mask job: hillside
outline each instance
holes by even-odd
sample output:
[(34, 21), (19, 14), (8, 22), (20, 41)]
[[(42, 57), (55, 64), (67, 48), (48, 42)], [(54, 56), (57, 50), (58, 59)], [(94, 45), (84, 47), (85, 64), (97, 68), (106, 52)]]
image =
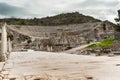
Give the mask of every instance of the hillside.
[[(77, 12), (73, 12), (75, 13), (65, 13), (61, 14), (51, 17), (47, 17), (40, 19), (42, 20), (44, 25), (46, 25), (46, 23), (49, 25), (58, 25), (71, 24), (77, 24), (89, 22), (100, 22), (100, 20), (94, 18), (89, 16), (86, 16)], [(44, 22), (45, 22), (45, 23), (44, 24)]]
[(9, 24), (16, 25), (35, 25), (39, 26), (44, 25), (45, 26), (60, 25), (64, 25), (73, 24), (77, 24), (89, 22), (101, 22), (101, 21), (92, 17), (88, 16), (86, 16), (77, 12), (72, 12), (74, 13), (64, 13), (54, 16), (41, 18), (27, 19), (13, 18), (8, 18), (0, 19), (0, 22), (7, 22), (7, 24), (11, 25)]
[(68, 13), (60, 14), (55, 16), (42, 18), (40, 19), (36, 18), (32, 19), (15, 19), (17, 18), (1, 19), (0, 21), (6, 21), (8, 25), (7, 26), (8, 37), (12, 40), (15, 47), (14, 47), (15, 49), (17, 45), (18, 47), (19, 48), (23, 48), (45, 51), (62, 51), (67, 50), (71, 48), (73, 48), (79, 45), (84, 44), (95, 41), (100, 41), (107, 38), (113, 38), (113, 33), (114, 29), (113, 28), (113, 24), (108, 21), (101, 21), (92, 17), (83, 15), (78, 13), (79, 12), (75, 12), (73, 13)]

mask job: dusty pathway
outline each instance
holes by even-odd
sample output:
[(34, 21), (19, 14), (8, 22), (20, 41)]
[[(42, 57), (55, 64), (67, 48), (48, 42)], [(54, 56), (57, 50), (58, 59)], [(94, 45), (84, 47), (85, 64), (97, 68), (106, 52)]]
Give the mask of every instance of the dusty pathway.
[(98, 42), (91, 42), (93, 43), (83, 45), (73, 48), (69, 50), (63, 51), (65, 53), (72, 53), (78, 50), (80, 50), (86, 48), (86, 47), (96, 43), (100, 43)]
[[(107, 56), (101, 57), (87, 56), (70, 54), (60, 53), (59, 54), (47, 52), (12, 52), (10, 58), (7, 62), (4, 68), (5, 70), (4, 74), (5, 73), (8, 73), (8, 78), (17, 78), (17, 80), (25, 80), (26, 77), (26, 80), (120, 80), (120, 57), (105, 57)], [(34, 79), (36, 78), (41, 78), (39, 79)]]

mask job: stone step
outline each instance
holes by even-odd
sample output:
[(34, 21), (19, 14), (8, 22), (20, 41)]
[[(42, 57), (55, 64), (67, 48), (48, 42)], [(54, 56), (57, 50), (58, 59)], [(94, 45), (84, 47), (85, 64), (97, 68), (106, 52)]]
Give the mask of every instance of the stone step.
[(11, 62), (7, 62), (4, 67), (6, 69), (11, 69), (13, 67), (13, 63)]
[(5, 62), (0, 62), (0, 70), (1, 72), (4, 65)]
[(2, 71), (1, 74), (6, 75), (10, 74), (9, 73), (8, 71)]

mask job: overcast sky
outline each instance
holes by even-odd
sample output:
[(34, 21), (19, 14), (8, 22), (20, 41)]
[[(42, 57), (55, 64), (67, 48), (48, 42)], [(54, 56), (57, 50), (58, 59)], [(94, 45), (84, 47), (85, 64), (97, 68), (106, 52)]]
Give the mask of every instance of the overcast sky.
[(120, 9), (120, 0), (0, 0), (0, 16), (1, 18), (8, 17), (26, 18), (40, 17), (51, 16), (62, 13), (70, 12), (74, 12), (77, 11), (85, 15), (89, 15), (102, 20), (109, 20), (113, 22), (115, 17), (117, 17), (117, 10)]

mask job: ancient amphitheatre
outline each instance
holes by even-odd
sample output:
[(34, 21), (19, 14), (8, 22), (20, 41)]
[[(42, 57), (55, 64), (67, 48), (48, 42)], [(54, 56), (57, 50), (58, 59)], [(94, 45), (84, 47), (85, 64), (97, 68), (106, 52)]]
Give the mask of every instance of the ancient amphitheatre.
[[(120, 57), (118, 56), (114, 57), (102, 56), (97, 57), (92, 55), (78, 55), (74, 54), (77, 52), (74, 49), (72, 50), (56, 52), (36, 51), (28, 49), (27, 51), (14, 51), (10, 52), (10, 54), (8, 58), (5, 62), (1, 62), (1, 80), (119, 80), (120, 76), (119, 77), (120, 70), (119, 65)], [(10, 29), (18, 34), (26, 35), (34, 38), (39, 37), (43, 38), (44, 36), (40, 34), (38, 36), (37, 33), (38, 28), (31, 28), (27, 26), (22, 29), (21, 27), (21, 29), (17, 27), (12, 27), (9, 25), (3, 25), (4, 30), (2, 29), (4, 32), (6, 28), (10, 30)], [(84, 24), (80, 27), (83, 27), (83, 30), (82, 30), (78, 28), (79, 26), (75, 28), (75, 26), (74, 28), (70, 26), (70, 29), (74, 31), (78, 30), (78, 32), (82, 32), (82, 31), (90, 28), (84, 28)], [(94, 44), (92, 43), (88, 43), (90, 44), (84, 44), (78, 47), (77, 49), (79, 50), (84, 48), (89, 45)], [(52, 31), (46, 28), (45, 29), (46, 31), (47, 29), (49, 33), (54, 31), (54, 33), (58, 31), (55, 31), (60, 27), (53, 28), (56, 29)], [(100, 28), (100, 23), (96, 23), (99, 25), (94, 26), (96, 24), (92, 24), (95, 28)], [(5, 36), (7, 34), (5, 33), (1, 33)], [(8, 37), (2, 37), (5, 39)], [(6, 41), (3, 41), (3, 43), (6, 43)], [(43, 33), (45, 32), (43, 28)], [(73, 54), (68, 54), (72, 52)], [(90, 30), (88, 31), (93, 31), (94, 30)], [(37, 35), (37, 36), (34, 37), (34, 35)], [(5, 50), (2, 52), (5, 53)], [(33, 29), (37, 29), (35, 30), (33, 30)], [(73, 26), (75, 25), (71, 25)], [(68, 26), (67, 28), (69, 28)], [(112, 29), (111, 31), (113, 31)], [(91, 32), (87, 32), (89, 33)], [(100, 32), (99, 34), (101, 34)], [(93, 42), (95, 43), (97, 42)], [(74, 29), (71, 29), (72, 28)], [(24, 32), (21, 32), (22, 31)], [(31, 35), (30, 33), (31, 32)]]
[[(116, 35), (115, 36), (116, 32), (114, 28), (109, 21), (101, 21), (99, 22), (89, 22), (77, 24), (64, 25), (52, 26), (39, 26), (17, 25), (11, 25), (4, 23), (1, 24), (1, 53), (0, 58), (1, 56), (0, 69), (0, 79), (3, 80), (119, 80), (120, 78), (120, 62), (119, 60), (120, 56), (107, 56), (109, 55), (108, 51), (104, 56), (102, 52), (104, 49), (98, 47), (92, 50), (90, 48), (91, 52), (89, 54), (88, 49), (85, 48), (94, 44), (99, 44), (103, 41), (109, 39), (116, 38), (120, 37)], [(103, 56), (98, 55), (96, 51), (100, 52)], [(110, 49), (112, 53), (112, 49), (110, 48)]]

